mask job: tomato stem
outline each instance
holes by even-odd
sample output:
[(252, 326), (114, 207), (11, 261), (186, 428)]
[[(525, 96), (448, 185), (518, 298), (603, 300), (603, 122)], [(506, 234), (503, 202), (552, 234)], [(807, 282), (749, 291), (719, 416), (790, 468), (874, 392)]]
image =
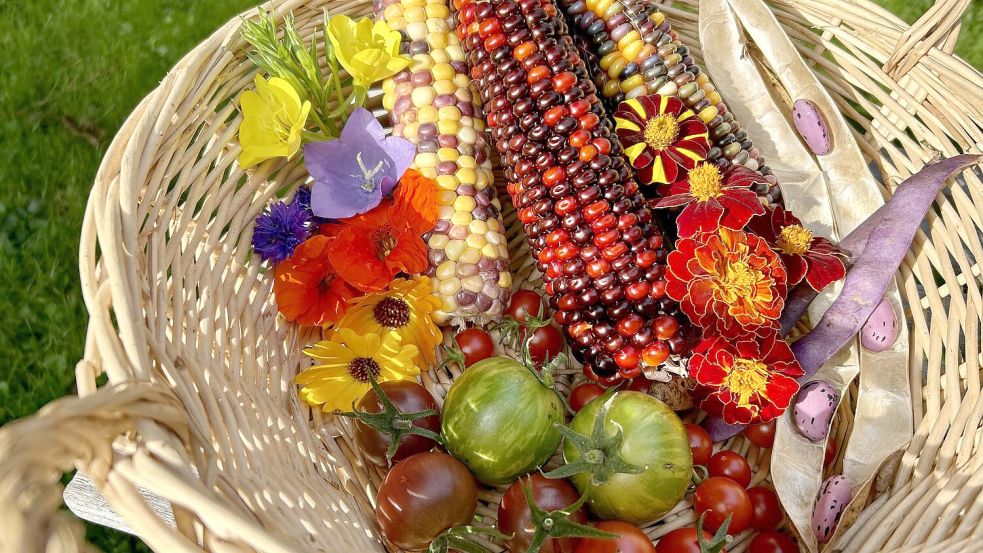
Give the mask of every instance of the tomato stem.
[(728, 515), (727, 517), (710, 541), (706, 541), (703, 537), (703, 525), (706, 514), (702, 512), (697, 522), (697, 537), (701, 553), (719, 553), (723, 551), (724, 547), (730, 544), (733, 539), (728, 533), (729, 525), (733, 515)]
[(438, 366), (439, 368), (444, 369), (449, 365), (453, 363), (458, 364), (462, 371), (465, 369), (465, 357), (463, 352), (455, 340), (452, 340), (450, 344), (443, 347), (442, 360)]
[(510, 537), (492, 528), (477, 526), (468, 525), (450, 528), (439, 535), (431, 542), (427, 553), (447, 553), (452, 550), (459, 551), (463, 553), (491, 553), (488, 549), (472, 540), (474, 537), (483, 534), (497, 540), (504, 540)]
[(537, 505), (532, 494), (532, 488), (530, 482), (522, 482), (522, 490), (530, 510), (530, 520), (536, 529), (526, 553), (537, 553), (546, 540), (577, 537), (582, 537), (598, 539), (616, 539), (618, 535), (605, 532), (591, 526), (578, 523), (570, 519), (571, 515), (581, 509), (587, 500), (587, 494), (582, 495), (576, 502), (561, 509), (550, 511), (546, 511)]

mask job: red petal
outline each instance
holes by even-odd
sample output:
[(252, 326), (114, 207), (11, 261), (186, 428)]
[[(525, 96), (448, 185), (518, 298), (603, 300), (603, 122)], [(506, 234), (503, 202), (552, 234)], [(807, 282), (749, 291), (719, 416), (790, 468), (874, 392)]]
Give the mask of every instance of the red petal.
[(786, 255), (782, 254), (780, 257), (787, 270), (787, 280), (788, 284), (793, 285), (798, 284), (806, 276), (807, 270), (807, 263), (801, 256), (793, 255)]
[(702, 202), (696, 201), (686, 206), (679, 214), (676, 221), (680, 237), (689, 237), (693, 236), (699, 232), (710, 232), (716, 229), (720, 225), (724, 210), (719, 204), (708, 202)]
[(846, 269), (842, 259), (837, 256), (831, 255), (813, 255), (806, 253), (806, 262), (808, 266), (805, 276), (806, 281), (815, 291), (820, 291), (833, 282), (843, 279), (846, 275)]
[(687, 193), (674, 193), (674, 194), (664, 197), (656, 202), (655, 207), (660, 208), (673, 208), (688, 204), (696, 199), (691, 195)]
[(653, 150), (650, 148), (646, 147), (635, 159), (632, 163), (632, 166), (637, 169), (643, 168), (652, 165), (654, 158), (655, 158)]

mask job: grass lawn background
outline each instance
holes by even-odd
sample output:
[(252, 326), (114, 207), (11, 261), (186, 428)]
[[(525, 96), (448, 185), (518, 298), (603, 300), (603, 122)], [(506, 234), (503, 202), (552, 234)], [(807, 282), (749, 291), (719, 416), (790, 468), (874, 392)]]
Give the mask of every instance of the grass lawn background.
[[(6, 355), (0, 373), (0, 424), (30, 414), (47, 402), (73, 392), (74, 366), (82, 353), (86, 321), (77, 268), (78, 236), (87, 196), (102, 155), (119, 126), (141, 98), (151, 91), (180, 57), (232, 16), (256, 3), (252, 0), (36, 0), (32, 2), (0, 2), (0, 94), (0, 329), (0, 350)], [(977, 67), (983, 67), (983, 4), (977, 2), (966, 17), (957, 52)], [(91, 526), (88, 537), (107, 552), (143, 551), (147, 548), (131, 537)], [(931, 0), (876, 0), (911, 23), (931, 5)]]

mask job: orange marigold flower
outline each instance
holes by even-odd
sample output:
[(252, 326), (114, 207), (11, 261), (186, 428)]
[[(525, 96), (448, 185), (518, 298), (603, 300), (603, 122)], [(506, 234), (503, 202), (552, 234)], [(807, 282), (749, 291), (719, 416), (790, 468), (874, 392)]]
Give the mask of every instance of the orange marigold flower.
[(677, 241), (676, 250), (669, 254), (667, 261), (666, 292), (669, 297), (679, 302), (682, 310), (696, 324), (709, 332), (731, 338), (737, 338), (753, 334), (764, 335), (777, 327), (787, 291), (786, 271), (777, 254), (771, 250), (763, 238), (740, 231), (720, 228), (714, 233), (704, 233), (692, 238), (684, 238)]
[(322, 225), (321, 231), (333, 239), (328, 251), (338, 273), (353, 286), (364, 292), (383, 290), (398, 273), (415, 274), (423, 272), (428, 266), (428, 251), (422, 235), (434, 228), (437, 219), (436, 184), (415, 171), (408, 170), (394, 191), (393, 199), (387, 199), (374, 209), (339, 222)]
[(331, 240), (324, 236), (316, 235), (297, 246), (292, 255), (280, 263), (276, 265), (273, 290), (279, 312), (288, 320), (303, 325), (323, 325), (333, 323), (340, 319), (347, 309), (349, 300), (359, 295), (358, 291), (349, 286), (337, 273), (328, 253)]
[(777, 205), (763, 216), (752, 219), (747, 229), (762, 237), (776, 250), (787, 269), (789, 286), (805, 280), (812, 289), (820, 291), (833, 282), (843, 279), (847, 275), (842, 253), (830, 240), (816, 236), (807, 228), (790, 212)]
[(761, 338), (734, 341), (721, 336), (705, 340), (696, 347), (689, 364), (690, 376), (698, 383), (694, 394), (701, 408), (711, 414), (721, 416), (728, 424), (747, 424), (769, 422), (785, 412), (799, 388), (796, 378), (805, 374), (787, 343), (779, 337), (777, 333), (772, 332)]
[(670, 96), (650, 95), (623, 101), (614, 112), (616, 134), (623, 144), (625, 156), (636, 170), (639, 181), (644, 184), (671, 183), (682, 177), (699, 162), (706, 159), (710, 146), (709, 132), (705, 123), (678, 98)]

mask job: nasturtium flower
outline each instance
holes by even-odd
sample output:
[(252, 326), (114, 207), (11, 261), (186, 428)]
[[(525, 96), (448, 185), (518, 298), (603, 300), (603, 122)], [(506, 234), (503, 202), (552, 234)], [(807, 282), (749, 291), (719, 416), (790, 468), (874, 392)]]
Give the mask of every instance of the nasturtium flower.
[(700, 408), (713, 415), (720, 416), (729, 424), (747, 424), (769, 422), (782, 414), (788, 407), (799, 388), (796, 378), (802, 376), (804, 372), (786, 342), (773, 332), (759, 338), (734, 340), (719, 336), (703, 340), (695, 349), (689, 363), (690, 376), (697, 384), (694, 394)]
[(275, 266), (273, 290), (278, 310), (287, 320), (303, 325), (325, 325), (335, 323), (342, 316), (349, 306), (349, 300), (360, 293), (339, 276), (329, 256), (329, 245), (331, 241), (327, 236), (315, 235), (296, 247), (291, 256)]
[(812, 231), (804, 226), (792, 213), (776, 205), (765, 216), (753, 218), (748, 226), (748, 230), (762, 236), (777, 252), (787, 269), (789, 285), (797, 284), (804, 279), (808, 285), (816, 291), (820, 291), (833, 282), (843, 279), (847, 275), (842, 253), (829, 239), (812, 235)]
[(677, 241), (676, 248), (667, 258), (666, 292), (669, 297), (679, 302), (683, 312), (697, 325), (710, 333), (732, 338), (754, 335), (765, 335), (777, 328), (787, 292), (786, 271), (777, 254), (770, 248), (765, 240), (753, 234), (721, 228), (717, 232), (700, 234), (693, 238), (684, 238)]
[(402, 38), (399, 32), (391, 29), (381, 20), (374, 23), (368, 18), (360, 18), (357, 22), (346, 15), (336, 15), (331, 17), (328, 24), (327, 33), (338, 61), (355, 82), (356, 86), (367, 88), (373, 84), (391, 76), (409, 66), (412, 60), (400, 55), (399, 51)]
[(614, 112), (616, 133), (624, 148), (624, 153), (634, 169), (641, 184), (671, 183), (683, 176), (699, 162), (706, 159), (710, 146), (709, 132), (705, 123), (676, 97), (656, 95), (651, 95), (623, 101)]
[(762, 215), (766, 212), (757, 195), (750, 187), (756, 182), (763, 180), (760, 175), (742, 166), (732, 166), (722, 171), (712, 163), (701, 162), (696, 165), (684, 179), (677, 181), (670, 186), (667, 194), (656, 203), (656, 207), (665, 208), (684, 207), (675, 220), (680, 237), (689, 237), (701, 232), (713, 232), (720, 226), (735, 230), (742, 230), (755, 215)]
[(267, 160), (281, 157), (292, 158), (301, 147), (301, 135), (306, 125), (311, 108), (310, 101), (302, 101), (298, 93), (288, 81), (274, 76), (268, 80), (257, 73), (254, 81), (256, 89), (243, 92), (240, 101), (243, 118), (240, 128), (239, 136), (241, 151), (238, 157), (239, 164), (244, 168), (249, 168)]
[(419, 355), (415, 362), (422, 367), (432, 365), (436, 359), (436, 349), (443, 337), (441, 332), (434, 322), (432, 315), (441, 305), (441, 300), (432, 294), (432, 285), (428, 276), (409, 279), (398, 278), (392, 281), (387, 290), (369, 294), (357, 300), (338, 323), (338, 327), (349, 328), (361, 334), (375, 333), (381, 335), (395, 331), (401, 338), (403, 344), (411, 344), (417, 346)]
[(415, 346), (402, 344), (397, 333), (393, 332), (382, 335), (372, 333), (362, 334), (348, 328), (341, 328), (332, 333), (331, 339), (320, 341), (303, 352), (317, 363), (295, 376), (295, 382), (301, 385), (300, 395), (302, 400), (315, 407), (320, 406), (324, 412), (339, 410), (349, 410), (371, 387), (371, 377), (380, 382), (413, 379), (419, 375), (420, 370), (413, 360), (418, 354)]

